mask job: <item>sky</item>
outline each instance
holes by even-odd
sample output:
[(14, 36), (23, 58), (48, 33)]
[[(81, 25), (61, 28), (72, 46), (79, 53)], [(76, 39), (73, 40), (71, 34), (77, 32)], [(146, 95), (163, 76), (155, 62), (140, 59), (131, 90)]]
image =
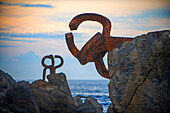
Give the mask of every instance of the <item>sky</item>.
[[(56, 70), (57, 73), (64, 72), (69, 80), (74, 79), (95, 79), (106, 80), (98, 74), (95, 68), (94, 63), (89, 63), (85, 65), (81, 65), (78, 61), (70, 52), (67, 47), (65, 39), (65, 33), (72, 32), (75, 38), (75, 42), (77, 47), (81, 49), (86, 42), (95, 34), (102, 31), (102, 26), (100, 23), (88, 21), (82, 23), (76, 31), (70, 31), (69, 26), (68, 26), (73, 17), (79, 14), (84, 13), (97, 13), (106, 16), (112, 22), (111, 36), (124, 36), (133, 37), (155, 31), (166, 30), (170, 30), (170, 0), (0, 0), (0, 69), (11, 75), (14, 79), (21, 80), (31, 80), (42, 79), (43, 70), (44, 68), (41, 63), (43, 56), (51, 54), (55, 55), (59, 55), (63, 57), (64, 61), (64, 65)], [(107, 54), (104, 59), (107, 68)], [(60, 61), (56, 59), (56, 66)], [(47, 60), (46, 63), (50, 65), (50, 61)], [(49, 69), (46, 73), (49, 74)]]

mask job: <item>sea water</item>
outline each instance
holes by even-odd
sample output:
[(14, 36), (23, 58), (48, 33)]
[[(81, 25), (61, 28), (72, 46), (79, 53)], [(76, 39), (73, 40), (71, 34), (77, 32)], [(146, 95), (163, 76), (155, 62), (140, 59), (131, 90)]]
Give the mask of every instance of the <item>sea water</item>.
[(77, 96), (81, 96), (88, 97), (88, 96), (92, 97), (97, 100), (99, 104), (103, 106), (103, 113), (106, 113), (107, 111), (107, 109), (111, 103), (109, 96), (108, 87), (109, 80), (68, 80), (68, 83), (73, 97)]

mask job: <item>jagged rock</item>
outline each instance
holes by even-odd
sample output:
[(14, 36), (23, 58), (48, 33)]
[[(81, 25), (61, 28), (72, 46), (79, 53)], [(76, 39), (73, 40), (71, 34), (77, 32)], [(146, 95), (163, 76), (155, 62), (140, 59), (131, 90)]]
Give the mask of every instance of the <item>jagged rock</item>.
[(49, 81), (50, 82), (44, 82), (41, 80), (36, 81), (31, 84), (32, 89), (34, 93), (36, 100), (37, 104), (38, 103), (41, 113), (62, 113), (71, 112), (72, 110), (75, 106), (74, 102), (72, 97), (67, 83), (65, 74), (61, 73), (59, 74), (48, 75), (47, 77)]
[(4, 106), (0, 106), (0, 113), (12, 113), (8, 108)]
[(3, 100), (0, 105), (0, 112), (5, 113), (10, 113), (14, 112), (19, 113), (67, 113), (72, 112), (74, 108), (75, 109), (73, 113), (102, 113), (103, 108), (102, 107), (102, 106), (98, 104), (97, 100), (96, 100), (91, 97), (87, 97), (87, 98), (84, 104), (81, 99), (85, 97), (77, 96), (73, 98), (75, 99), (72, 98), (71, 93), (69, 87), (67, 83), (66, 76), (62, 73), (47, 76), (49, 82), (44, 82), (40, 80), (33, 82), (30, 86), (29, 82), (21, 81), (23, 82), (17, 82), (17, 84), (10, 75), (4, 73), (4, 72), (0, 71), (0, 97)]
[(112, 109), (114, 109), (112, 104), (111, 103), (107, 110), (107, 113), (117, 113)]
[(74, 102), (76, 106), (80, 106), (82, 104), (82, 100), (80, 96), (76, 96), (75, 98), (74, 96)]
[(16, 82), (9, 74), (5, 73), (1, 70), (0, 71), (0, 106), (2, 104), (5, 96), (6, 91), (10, 88), (14, 86), (16, 83)]
[(33, 95), (32, 91), (30, 87), (30, 84), (28, 82), (22, 81), (23, 82), (19, 82), (14, 85), (14, 87), (8, 89), (5, 96), (4, 101), (4, 105), (11, 111), (17, 113), (39, 113), (39, 109), (37, 103), (36, 103), (34, 98)]
[(67, 82), (66, 77), (64, 73), (59, 73), (55, 75), (48, 75), (47, 78), (49, 81), (49, 83), (59, 87), (60, 90), (67, 93), (69, 98), (70, 98), (71, 100), (70, 100), (72, 103), (72, 99), (72, 98), (69, 97), (71, 97), (71, 93)]
[(97, 100), (91, 97), (87, 97), (85, 101), (85, 103), (81, 104), (81, 105), (74, 109), (72, 113), (103, 113), (103, 109), (101, 105), (97, 102)]
[(109, 75), (111, 79), (109, 86), (109, 92), (110, 98), (112, 102), (114, 110), (119, 113), (125, 112), (126, 113), (167, 113), (170, 109), (170, 71), (170, 31), (160, 31), (158, 32), (152, 32), (145, 35), (138, 36), (130, 42), (126, 42), (112, 50), (108, 54), (108, 61)]

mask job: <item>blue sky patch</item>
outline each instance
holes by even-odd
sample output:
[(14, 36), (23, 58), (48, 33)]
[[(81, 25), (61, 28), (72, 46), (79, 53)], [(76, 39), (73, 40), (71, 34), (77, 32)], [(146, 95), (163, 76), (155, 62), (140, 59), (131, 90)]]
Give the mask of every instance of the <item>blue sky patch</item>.
[[(123, 16), (111, 17), (113, 18), (113, 22), (115, 21), (117, 23), (131, 23), (135, 24), (136, 23), (140, 24), (144, 24), (145, 20), (144, 22), (139, 20), (143, 19), (148, 20), (148, 19), (155, 18), (155, 19), (158, 18), (156, 19), (170, 18), (170, 8), (163, 8), (161, 9), (157, 9), (145, 10), (141, 12), (141, 13), (137, 15)], [(129, 19), (134, 20), (131, 22), (129, 22)], [(143, 23), (140, 23), (141, 22)]]
[(11, 47), (20, 47), (16, 45), (0, 45), (0, 48), (4, 48)]
[(31, 7), (44, 8), (53, 8), (55, 6), (44, 4), (29, 4), (15, 3), (10, 3), (4, 2), (0, 2), (0, 5), (5, 6), (14, 6), (27, 7)]

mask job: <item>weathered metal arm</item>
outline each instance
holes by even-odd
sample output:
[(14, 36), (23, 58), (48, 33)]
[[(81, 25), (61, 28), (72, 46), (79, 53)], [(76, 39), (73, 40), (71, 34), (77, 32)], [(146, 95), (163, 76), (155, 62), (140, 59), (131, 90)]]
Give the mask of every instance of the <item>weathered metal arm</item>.
[(57, 55), (55, 55), (55, 58), (59, 58), (61, 60), (60, 64), (54, 67), (56, 69), (62, 66), (64, 62), (63, 58), (61, 56)]
[(67, 45), (70, 51), (79, 61), (82, 65), (84, 65), (89, 62), (95, 62), (95, 64), (96, 68), (100, 75), (104, 77), (105, 78), (109, 78), (109, 74), (108, 71), (105, 66), (102, 58), (103, 58), (106, 53), (107, 52), (112, 49), (114, 49), (117, 45), (126, 41), (130, 41), (134, 38), (116, 37), (111, 37), (110, 35), (111, 27), (111, 23), (109, 19), (101, 15), (92, 13), (83, 13), (85, 14), (81, 14), (74, 17), (70, 23), (69, 26), (71, 30), (76, 30), (80, 24), (84, 21), (90, 20), (92, 21), (96, 21), (102, 24), (103, 25), (103, 29), (102, 34), (98, 32), (86, 43), (80, 51), (77, 48), (74, 43), (74, 38), (72, 33), (67, 33), (66, 35), (66, 39)]
[(102, 56), (97, 57), (95, 63), (96, 68), (99, 74), (103, 77), (109, 79), (109, 73), (105, 66), (105, 65), (103, 61), (103, 56), (105, 55), (105, 53), (102, 54), (104, 55)]
[(65, 33), (66, 41), (67, 45), (69, 49), (73, 56), (77, 57), (77, 56), (79, 53), (80, 52), (77, 48), (74, 43), (74, 38), (72, 33), (67, 33), (66, 35)]
[(100, 15), (101, 14), (89, 13), (83, 13), (85, 14), (81, 14), (74, 17), (71, 21), (69, 25), (70, 29), (73, 30), (77, 30), (78, 26), (83, 22), (88, 20), (93, 21), (95, 21), (101, 23), (103, 26), (103, 30), (102, 34), (105, 36), (110, 36), (111, 24), (110, 20), (104, 16)]

